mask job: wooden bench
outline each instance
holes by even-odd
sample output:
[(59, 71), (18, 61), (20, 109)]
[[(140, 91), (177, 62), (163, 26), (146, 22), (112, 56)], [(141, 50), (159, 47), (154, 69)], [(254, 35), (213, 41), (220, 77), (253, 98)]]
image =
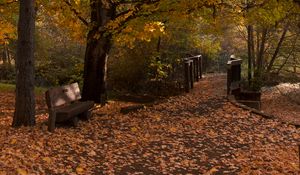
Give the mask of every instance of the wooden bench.
[(76, 126), (78, 122), (78, 120), (80, 116), (84, 117), (88, 119), (90, 115), (90, 109), (94, 106), (94, 102), (90, 101), (83, 102), (79, 101), (81, 98), (80, 91), (78, 83), (74, 83), (72, 84), (48, 89), (45, 94), (47, 106), (48, 106), (49, 113), (48, 126), (48, 131), (53, 132), (55, 128), (55, 124), (59, 122), (70, 121)]

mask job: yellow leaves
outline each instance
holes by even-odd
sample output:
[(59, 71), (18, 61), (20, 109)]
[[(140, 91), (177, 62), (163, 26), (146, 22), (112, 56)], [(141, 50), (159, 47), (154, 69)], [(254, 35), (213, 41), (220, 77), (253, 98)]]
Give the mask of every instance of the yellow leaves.
[(28, 174), (26, 170), (22, 169), (17, 169), (17, 174), (20, 175), (27, 175)]
[(4, 44), (4, 43), (8, 44), (8, 39), (12, 39), (16, 38), (16, 27), (14, 26), (10, 23), (5, 21), (6, 20), (1, 20), (1, 17), (0, 20), (0, 44)]
[(121, 34), (115, 39), (116, 43), (122, 46), (125, 46), (132, 49), (135, 47), (135, 43), (138, 41), (140, 41), (151, 42), (153, 38), (156, 38), (160, 36), (165, 34), (165, 24), (159, 21), (155, 21), (153, 22), (149, 22), (144, 24), (144, 25), (139, 22), (134, 23), (127, 26), (123, 29)]
[(131, 10), (125, 14), (120, 16), (112, 21), (109, 22), (106, 26), (107, 29), (113, 31), (113, 30), (117, 30), (123, 22), (127, 20), (128, 18), (134, 14), (134, 10)]
[(212, 168), (203, 175), (212, 175), (217, 172), (218, 172), (218, 169), (215, 167)]
[(14, 138), (15, 139), (11, 139), (10, 144), (16, 144), (17, 140)]
[(50, 157), (44, 157), (43, 160), (44, 161), (49, 164), (50, 162), (51, 164), (51, 160), (52, 161)]
[(159, 32), (164, 32), (165, 28), (163, 23), (158, 21), (157, 22), (147, 23), (144, 28), (144, 31), (147, 32), (153, 32), (157, 30), (161, 31)]
[(76, 173), (80, 174), (84, 174), (84, 169), (80, 166), (79, 165), (76, 169)]
[(75, 4), (78, 5), (80, 4), (81, 0), (74, 0)]
[(138, 130), (138, 128), (134, 127), (132, 127), (131, 130), (133, 132), (137, 132)]

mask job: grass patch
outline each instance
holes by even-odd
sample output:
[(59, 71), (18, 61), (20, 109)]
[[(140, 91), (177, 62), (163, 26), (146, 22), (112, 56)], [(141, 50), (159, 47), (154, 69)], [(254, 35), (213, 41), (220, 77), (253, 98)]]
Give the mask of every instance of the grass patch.
[[(0, 83), (0, 91), (3, 92), (14, 92), (15, 90), (15, 86), (14, 84), (10, 84)], [(35, 87), (35, 92), (37, 95), (41, 95), (45, 93), (47, 89), (42, 87)]]

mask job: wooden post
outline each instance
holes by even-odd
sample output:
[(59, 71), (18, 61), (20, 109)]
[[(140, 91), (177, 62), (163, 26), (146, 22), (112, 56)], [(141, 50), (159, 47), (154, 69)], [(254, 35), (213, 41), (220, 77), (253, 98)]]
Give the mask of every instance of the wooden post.
[(194, 75), (196, 83), (197, 82), (199, 81), (199, 57), (196, 57), (193, 59), (194, 63), (194, 71), (195, 75)]
[(227, 95), (231, 94), (230, 93), (230, 89), (231, 81), (232, 81), (231, 78), (231, 73), (232, 75), (231, 68), (231, 63), (227, 63)]
[(190, 86), (192, 90), (194, 87), (194, 65), (193, 60), (191, 60), (189, 61), (190, 71)]
[(200, 78), (202, 78), (202, 57), (201, 55), (197, 55), (199, 56), (195, 56), (182, 59), (184, 60), (184, 65), (185, 83), (185, 91), (187, 92), (194, 87), (194, 82), (199, 81)]
[(202, 72), (203, 74), (202, 65), (203, 58), (201, 54), (199, 57), (199, 69), (200, 79), (202, 79)]
[(185, 80), (184, 87), (185, 85), (185, 90), (188, 94), (190, 87), (190, 83), (188, 82), (190, 82), (189, 78), (190, 80), (190, 72), (189, 68), (190, 70), (189, 66), (189, 62), (188, 61), (184, 61), (184, 68), (185, 76)]
[(231, 94), (232, 90), (236, 90), (240, 89), (241, 73), (241, 68), (242, 60), (240, 59), (231, 58), (227, 63), (227, 95)]
[(55, 110), (51, 110), (50, 108), (49, 112), (48, 127), (48, 131), (53, 132), (55, 128), (56, 118), (56, 111)]

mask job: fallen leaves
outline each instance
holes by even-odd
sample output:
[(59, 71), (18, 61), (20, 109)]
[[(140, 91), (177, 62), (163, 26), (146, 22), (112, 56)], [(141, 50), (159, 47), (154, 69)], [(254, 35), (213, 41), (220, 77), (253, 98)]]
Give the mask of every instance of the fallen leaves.
[(20, 175), (27, 175), (28, 174), (26, 170), (22, 169), (17, 169), (17, 174)]
[(208, 171), (205, 173), (203, 174), (206, 175), (212, 175), (217, 172), (218, 172), (218, 169), (215, 167), (212, 168)]
[(262, 110), (277, 117), (281, 120), (290, 123), (300, 125), (300, 105), (299, 107), (300, 101), (300, 83), (292, 84), (288, 83), (284, 83), (276, 86), (272, 87), (263, 88), (262, 99)]
[(50, 162), (51, 164), (51, 158), (49, 157), (44, 157), (43, 160), (44, 161), (49, 164)]
[[(222, 174), (297, 174), (299, 170), (298, 163), (298, 145), (300, 137), (299, 129), (287, 124), (283, 124), (275, 120), (267, 120), (257, 115), (251, 114), (247, 111), (237, 108), (226, 101), (225, 97), (225, 78), (222, 76), (203, 79), (191, 93), (170, 98), (166, 101), (136, 112), (123, 115), (119, 113), (120, 108), (129, 104), (121, 102), (111, 102), (106, 106), (95, 109), (91, 121), (79, 122), (79, 127), (58, 127), (54, 133), (50, 133), (45, 129), (46, 114), (41, 112), (38, 116), (37, 126), (33, 128), (24, 128), (14, 129), (10, 127), (12, 113), (9, 105), (4, 108), (5, 114), (0, 116), (0, 174), (112, 174)], [(11, 104), (14, 99), (12, 95), (8, 95), (11, 100), (5, 101)], [(4, 105), (0, 101), (0, 108)]]
[(78, 166), (76, 169), (76, 173), (80, 174), (84, 174), (84, 169), (82, 167)]

